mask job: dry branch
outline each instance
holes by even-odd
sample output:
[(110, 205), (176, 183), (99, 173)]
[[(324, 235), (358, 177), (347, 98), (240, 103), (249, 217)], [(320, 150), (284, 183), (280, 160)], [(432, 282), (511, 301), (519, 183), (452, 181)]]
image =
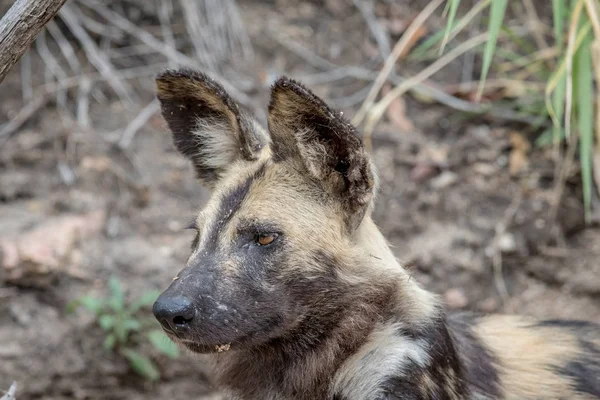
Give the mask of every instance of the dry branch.
[(15, 400), (15, 395), (17, 388), (17, 383), (15, 382), (13, 382), (11, 386), (7, 392), (0, 398), (0, 400)]
[(99, 48), (87, 32), (81, 25), (79, 21), (82, 14), (74, 4), (70, 4), (69, 6), (65, 6), (60, 12), (61, 18), (80, 42), (89, 60), (104, 77), (108, 83), (122, 100), (127, 101), (131, 101), (131, 96), (134, 92), (126, 83), (118, 79), (114, 66), (110, 62), (105, 55)]
[[(94, 0), (85, 0), (83, 3), (88, 7), (96, 12), (101, 16), (106, 19), (108, 23), (136, 38), (157, 52), (166, 56), (169, 60), (173, 60), (181, 65), (192, 68), (203, 68), (195, 59), (180, 52), (176, 49), (163, 42), (148, 32), (138, 27), (126, 18), (113, 11), (102, 3)], [(232, 85), (225, 79), (221, 77), (214, 71), (208, 71), (204, 71), (220, 82), (224, 87), (238, 102), (247, 107), (252, 108), (252, 100), (245, 94)]]
[(434, 0), (425, 7), (413, 21), (406, 30), (394, 47), (391, 53), (374, 83), (367, 97), (354, 117), (352, 121), (355, 125), (361, 124), (372, 106), (379, 92), (383, 86), (391, 72), (393, 71), (397, 61), (411, 42), (413, 36), (421, 27), (429, 17), (443, 2), (443, 0)]
[(59, 10), (67, 0), (16, 0), (15, 2), (0, 22), (0, 84), (12, 67), (21, 57), (31, 44), (42, 29)]

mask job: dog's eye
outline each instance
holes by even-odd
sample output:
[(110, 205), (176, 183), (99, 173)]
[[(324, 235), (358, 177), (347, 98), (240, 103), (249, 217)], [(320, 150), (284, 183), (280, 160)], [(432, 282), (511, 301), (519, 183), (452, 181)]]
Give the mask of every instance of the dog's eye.
[(196, 219), (194, 218), (186, 225), (185, 225), (184, 229), (187, 230), (194, 230), (198, 231), (199, 229)]
[(191, 245), (191, 249), (193, 250), (198, 246), (200, 237), (200, 233), (199, 228), (195, 219), (194, 219), (184, 227), (184, 229), (189, 230), (193, 230), (197, 233), (196, 234), (193, 241)]
[(262, 246), (266, 246), (271, 244), (277, 239), (279, 235), (276, 233), (263, 233), (265, 234), (260, 234), (256, 235), (255, 240), (258, 245)]

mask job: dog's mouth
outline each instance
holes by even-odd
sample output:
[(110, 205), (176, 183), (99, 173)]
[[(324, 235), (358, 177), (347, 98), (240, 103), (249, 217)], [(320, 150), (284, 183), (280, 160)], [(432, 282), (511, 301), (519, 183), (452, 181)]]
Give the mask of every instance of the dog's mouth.
[(230, 350), (234, 344), (233, 342), (229, 342), (220, 344), (208, 344), (200, 342), (193, 340), (186, 339), (179, 336), (176, 332), (164, 329), (165, 332), (170, 339), (177, 344), (182, 345), (192, 352), (201, 354), (212, 353), (221, 353), (226, 352)]
[(193, 352), (202, 354), (211, 353), (221, 353), (226, 352), (230, 350), (232, 344), (230, 343), (218, 345), (207, 345), (189, 341), (183, 341), (179, 342), (185, 346), (185, 347)]

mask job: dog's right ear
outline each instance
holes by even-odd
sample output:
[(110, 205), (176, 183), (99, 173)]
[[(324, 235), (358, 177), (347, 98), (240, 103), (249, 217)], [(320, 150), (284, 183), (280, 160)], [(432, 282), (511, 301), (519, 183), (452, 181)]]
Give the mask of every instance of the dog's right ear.
[(238, 105), (227, 93), (222, 86), (204, 74), (187, 69), (167, 70), (156, 77), (157, 95), (160, 102), (163, 116), (172, 132), (176, 148), (185, 156), (191, 160), (196, 171), (198, 178), (210, 187), (213, 187), (230, 165), (240, 159), (251, 161), (257, 159), (262, 149), (268, 146), (269, 137), (265, 130), (252, 118), (242, 113)]

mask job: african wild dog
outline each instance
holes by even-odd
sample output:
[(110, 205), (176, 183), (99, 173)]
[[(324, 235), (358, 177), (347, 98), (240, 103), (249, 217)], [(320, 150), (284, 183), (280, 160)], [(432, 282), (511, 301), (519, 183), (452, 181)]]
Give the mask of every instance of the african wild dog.
[(153, 312), (171, 338), (196, 353), (205, 353), (214, 367), (217, 382), (230, 399), (282, 400), (459, 399), (591, 399), (600, 397), (600, 328), (588, 322), (542, 321), (513, 316), (446, 316), (437, 297), (421, 288), (398, 262), (370, 216), (377, 184), (374, 168), (352, 125), (307, 89), (291, 79), (281, 78), (273, 85), (268, 117), (268, 132), (243, 112), (221, 86), (206, 76), (189, 70), (167, 71), (157, 77), (158, 97), (178, 150), (191, 160), (200, 180), (212, 189), (212, 196), (191, 227), (198, 232), (187, 265), (155, 303)]

